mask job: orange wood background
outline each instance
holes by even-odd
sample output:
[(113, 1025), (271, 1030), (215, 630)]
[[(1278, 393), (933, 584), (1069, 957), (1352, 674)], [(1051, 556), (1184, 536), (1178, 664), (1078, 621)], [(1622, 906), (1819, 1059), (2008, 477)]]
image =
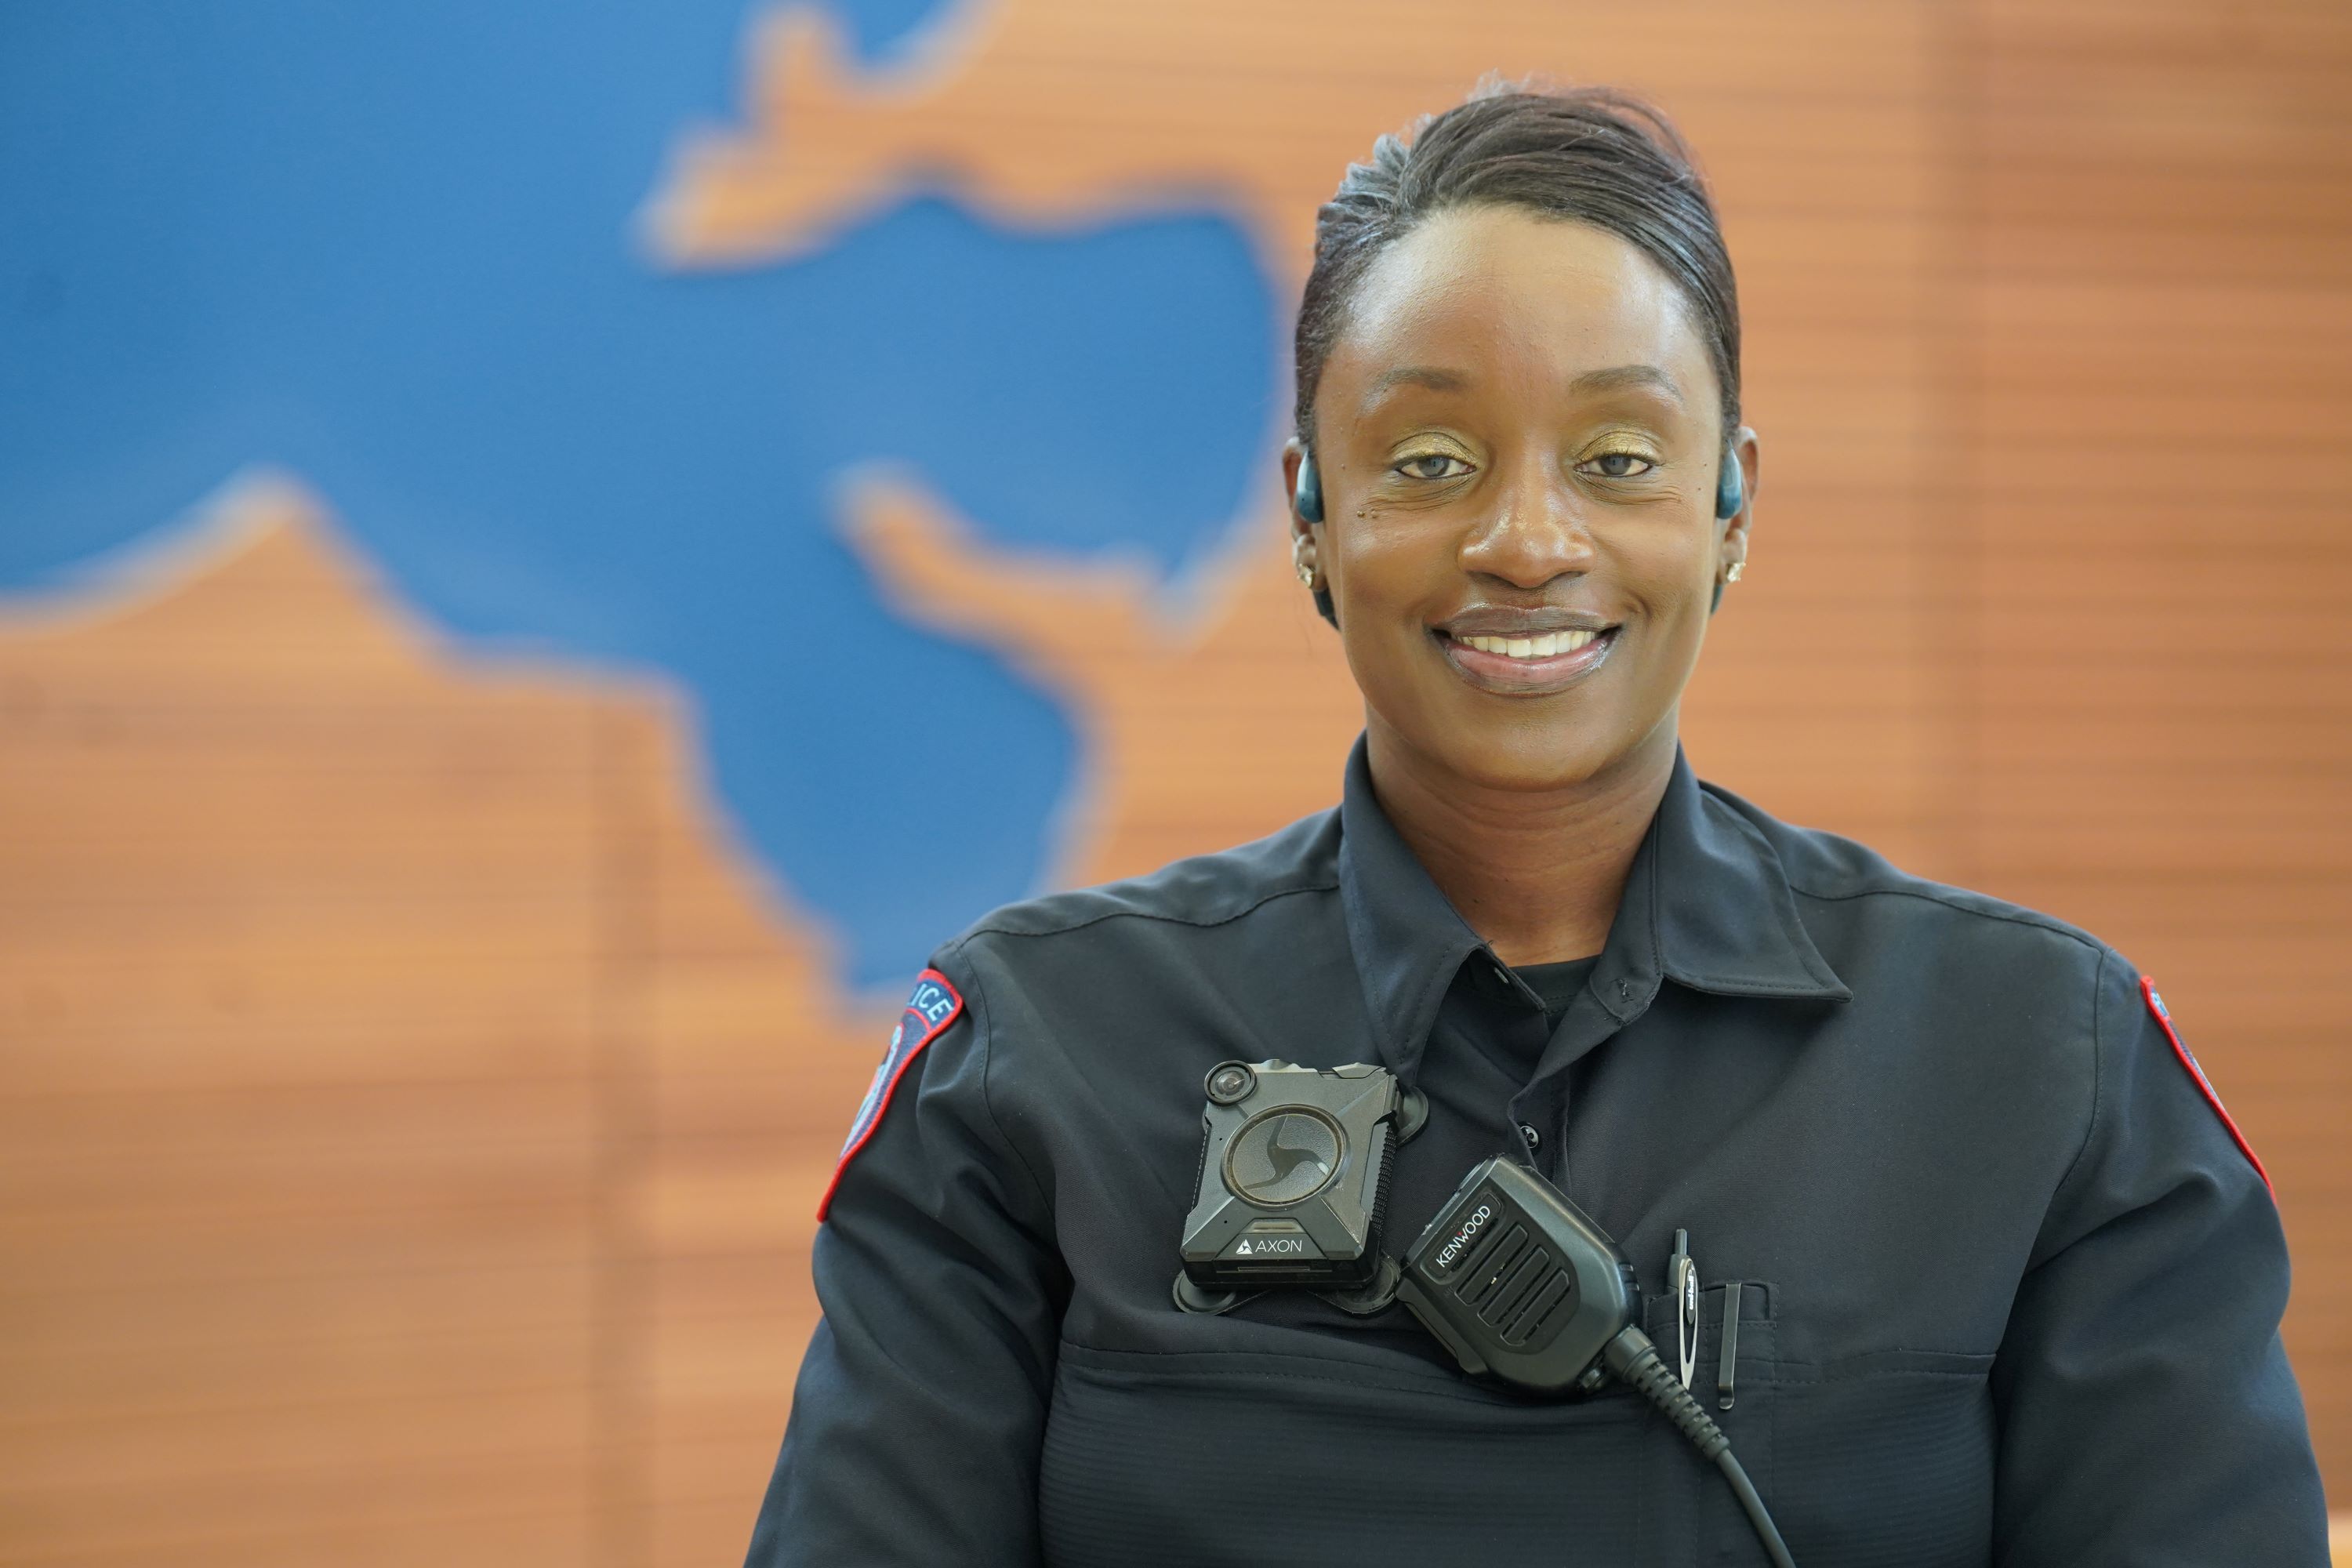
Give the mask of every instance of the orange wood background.
[[(1707, 651), (1687, 729), (1699, 770), (1792, 818), (1858, 835), (1915, 868), (2042, 907), (2100, 932), (2148, 970), (2276, 1179), (2298, 1269), (2288, 1333), (2333, 1490), (2352, 1498), (2352, 1069), (2338, 1036), (2352, 1009), (2352, 13), (2334, 0), (1959, 0), (1495, 4), (1443, 22), (1424, 5), (1272, 0), (1158, 6), (1006, 0), (950, 32), (913, 88), (875, 92), (845, 78), (808, 13), (751, 37), (741, 122), (685, 148), (648, 225), (666, 266), (775, 265), (914, 166), (953, 168), (968, 200), (1021, 224), (1146, 205), (1163, 186), (1222, 191), (1294, 284), (1313, 205), (1376, 132), (1452, 100), (1485, 68), (1618, 81), (1657, 96), (1692, 135), (1717, 185), (1748, 310), (1748, 416), (1766, 439), (1755, 557)], [(211, 525), (132, 581), (0, 613), (0, 1563), (679, 1565), (740, 1559), (810, 1326), (809, 1212), (889, 1023), (841, 994), (820, 925), (750, 863), (708, 805), (690, 692), (544, 666), (457, 659), (413, 618), (296, 476), (225, 476)], [(1269, 436), (1266, 502), (1183, 614), (1116, 572), (992, 555), (913, 480), (852, 497), (853, 536), (909, 618), (995, 649), (1068, 703), (1088, 748), (1088, 790), (1064, 865), (1087, 880), (1242, 838), (1331, 800), (1353, 716), (1330, 641), (1284, 574)]]

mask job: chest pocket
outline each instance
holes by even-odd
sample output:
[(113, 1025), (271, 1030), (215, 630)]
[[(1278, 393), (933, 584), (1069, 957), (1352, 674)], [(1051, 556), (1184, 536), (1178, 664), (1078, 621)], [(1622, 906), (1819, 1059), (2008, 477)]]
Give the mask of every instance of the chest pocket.
[[(1776, 1499), (1773, 1446), (1775, 1412), (1782, 1394), (1777, 1348), (1776, 1292), (1769, 1281), (1742, 1280), (1705, 1285), (1701, 1292), (1696, 1351), (1690, 1391), (1730, 1441), (1731, 1450), (1785, 1532), (1790, 1510)], [(1769, 1561), (1723, 1476), (1685, 1442), (1682, 1446), (1687, 1463), (1680, 1467), (1682, 1515), (1688, 1522), (1688, 1540), (1675, 1542), (1659, 1560), (1717, 1565), (1765, 1563)], [(1675, 1304), (1671, 1293), (1644, 1297), (1644, 1328), (1670, 1368), (1679, 1371)]]
[(1455, 1371), (1339, 1338), (1235, 1322), (1268, 1350), (1144, 1353), (1061, 1343), (1041, 1460), (1037, 1503), (1048, 1568), (1420, 1568), (1461, 1563), (1600, 1563), (1681, 1568), (1696, 1558), (1661, 1544), (1671, 1532), (1687, 1540), (1672, 1427), (1621, 1388), (1588, 1400), (1531, 1401), (1474, 1383)]
[[(1600, 1563), (1697, 1568), (1766, 1563), (1726, 1482), (1657, 1411), (1620, 1385), (1590, 1399), (1535, 1399), (1464, 1378), (1444, 1350), (1401, 1309), (1357, 1320), (1304, 1292), (1270, 1292), (1218, 1320), (1187, 1320), (1199, 1348), (1145, 1350), (1062, 1343), (1038, 1485), (1045, 1561), (1056, 1568), (1192, 1568), (1202, 1563), (1372, 1568), (1471, 1561)], [(1774, 1353), (1771, 1288), (1742, 1281), (1733, 1341), (1731, 1411), (1717, 1411), (1716, 1361), (1725, 1290), (1705, 1292), (1697, 1385), (1755, 1482), (1770, 1496)], [(1661, 1297), (1644, 1301), (1647, 1330), (1664, 1349), (1673, 1342), (1673, 1303)]]

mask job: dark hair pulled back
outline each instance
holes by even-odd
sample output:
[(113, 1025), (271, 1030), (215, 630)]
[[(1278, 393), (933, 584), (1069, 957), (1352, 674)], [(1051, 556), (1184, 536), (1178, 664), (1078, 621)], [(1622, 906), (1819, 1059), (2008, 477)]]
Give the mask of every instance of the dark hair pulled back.
[(1489, 80), (1463, 103), (1376, 142), (1370, 163), (1350, 165), (1335, 195), (1318, 210), (1314, 259), (1298, 313), (1295, 345), (1297, 434), (1312, 443), (1316, 395), (1325, 361), (1342, 330), (1348, 304), (1375, 257), (1433, 216), (1455, 207), (1498, 204), (1598, 227), (1619, 236), (1645, 254), (1680, 288), (1706, 344), (1720, 389), (1726, 441), (1739, 423), (1739, 322), (1734, 275), (1717, 216), (1688, 147), (1662, 111), (1635, 97), (1603, 87), (1545, 89)]

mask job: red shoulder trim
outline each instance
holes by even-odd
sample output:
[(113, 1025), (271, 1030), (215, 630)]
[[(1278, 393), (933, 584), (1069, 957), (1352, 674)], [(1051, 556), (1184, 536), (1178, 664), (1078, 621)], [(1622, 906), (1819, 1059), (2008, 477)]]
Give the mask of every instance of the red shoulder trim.
[(882, 1061), (854, 1119), (832, 1177), (817, 1206), (816, 1218), (823, 1223), (848, 1163), (876, 1130), (909, 1064), (963, 1011), (963, 998), (946, 976), (934, 969), (923, 970), (895, 1028)]
[(2275, 1194), (2266, 1169), (2223, 1104), (2213, 1086), (2178, 1033), (2150, 976), (2141, 976), (2140, 990), (2149, 1011), (2169, 1041), (2177, 1058), (2186, 1068), (2239, 1149), (2250, 1162), (2275, 1200)]

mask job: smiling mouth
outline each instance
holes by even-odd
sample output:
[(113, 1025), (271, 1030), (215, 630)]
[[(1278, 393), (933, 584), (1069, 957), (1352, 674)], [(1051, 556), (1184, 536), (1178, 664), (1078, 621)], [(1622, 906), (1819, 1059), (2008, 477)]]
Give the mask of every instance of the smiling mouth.
[(1581, 649), (1604, 634), (1595, 630), (1570, 630), (1552, 634), (1526, 637), (1475, 636), (1454, 638), (1461, 645), (1485, 653), (1497, 654), (1518, 660), (1541, 659)]
[(1600, 668), (1614, 646), (1618, 626), (1570, 628), (1528, 636), (1457, 635), (1437, 627), (1432, 631), (1451, 666), (1472, 686), (1500, 695), (1540, 695), (1565, 689)]

